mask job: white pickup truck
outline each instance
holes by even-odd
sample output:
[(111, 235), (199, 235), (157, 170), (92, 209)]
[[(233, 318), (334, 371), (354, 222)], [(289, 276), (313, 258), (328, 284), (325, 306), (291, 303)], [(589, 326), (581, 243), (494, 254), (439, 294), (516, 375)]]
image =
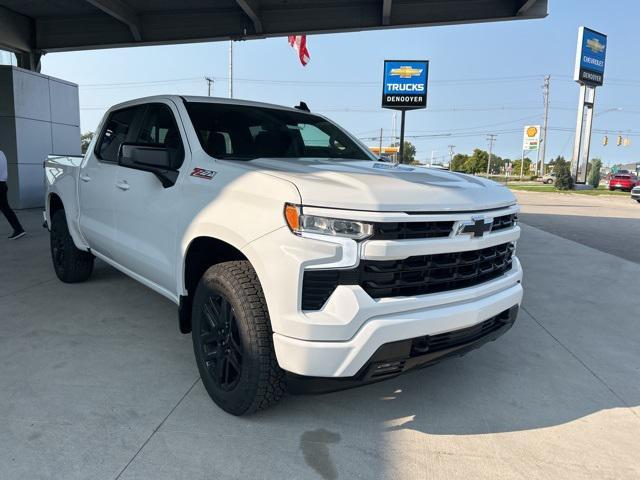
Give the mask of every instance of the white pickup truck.
[(466, 352), (500, 336), (513, 325), (522, 297), (522, 271), (514, 252), (520, 233), (515, 199), (509, 190), (491, 181), (455, 173), (380, 162), (357, 139), (327, 119), (309, 112), (305, 105), (290, 108), (260, 103), (199, 97), (157, 96), (126, 102), (108, 110), (85, 157), (50, 157), (46, 163), (47, 187), (45, 221), (50, 230), (52, 260), (57, 275), (63, 282), (81, 282), (90, 278), (95, 256), (178, 304), (179, 330), (191, 332), (197, 365), (208, 393), (221, 408), (236, 415), (254, 412), (278, 401), (288, 391), (321, 392), (377, 381)]

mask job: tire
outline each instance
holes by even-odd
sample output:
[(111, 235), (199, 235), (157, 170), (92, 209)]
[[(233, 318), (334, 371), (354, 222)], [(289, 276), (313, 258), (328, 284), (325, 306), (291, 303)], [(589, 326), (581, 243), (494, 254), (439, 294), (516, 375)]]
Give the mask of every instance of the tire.
[(548, 180), (544, 183), (549, 184), (553, 183), (553, 181), (552, 180)]
[(51, 220), (50, 241), (51, 255), (54, 268), (56, 275), (62, 282), (69, 283), (77, 283), (86, 281), (90, 276), (92, 272), (94, 264), (94, 257), (91, 253), (80, 250), (76, 247), (69, 232), (64, 210), (58, 210), (54, 214)]
[(637, 202), (640, 203), (640, 199), (636, 199)]
[(211, 266), (204, 274), (195, 291), (192, 314), (192, 339), (197, 364), (204, 385), (211, 398), (220, 408), (233, 415), (245, 415), (264, 409), (278, 402), (286, 393), (285, 373), (278, 365), (273, 347), (272, 332), (268, 311), (263, 292), (255, 271), (248, 261), (230, 261)]

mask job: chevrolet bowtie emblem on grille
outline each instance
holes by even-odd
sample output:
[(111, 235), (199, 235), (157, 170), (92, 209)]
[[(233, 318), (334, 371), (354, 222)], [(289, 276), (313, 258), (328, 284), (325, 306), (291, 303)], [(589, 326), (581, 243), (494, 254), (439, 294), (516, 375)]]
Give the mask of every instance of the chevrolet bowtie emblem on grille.
[(473, 217), (470, 221), (461, 222), (458, 228), (457, 235), (469, 234), (472, 238), (479, 237), (483, 237), (485, 233), (490, 231), (492, 227), (493, 220), (482, 217)]

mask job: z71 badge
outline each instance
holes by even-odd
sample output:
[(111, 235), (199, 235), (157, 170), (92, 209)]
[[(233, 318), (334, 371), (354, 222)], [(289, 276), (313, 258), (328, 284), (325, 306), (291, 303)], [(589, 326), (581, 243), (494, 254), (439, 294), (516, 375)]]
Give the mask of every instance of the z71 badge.
[(194, 168), (190, 175), (190, 176), (199, 178), (204, 179), (210, 180), (215, 176), (216, 172), (214, 171), (204, 169), (196, 167), (197, 168)]

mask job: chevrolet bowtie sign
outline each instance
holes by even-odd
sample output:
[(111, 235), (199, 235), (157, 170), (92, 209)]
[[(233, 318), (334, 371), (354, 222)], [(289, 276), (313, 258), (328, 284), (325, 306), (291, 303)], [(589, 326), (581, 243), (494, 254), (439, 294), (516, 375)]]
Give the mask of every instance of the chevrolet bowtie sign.
[(427, 95), (428, 61), (408, 61), (386, 60), (384, 64), (382, 107), (401, 110), (425, 108)]
[(582, 84), (593, 86), (601, 86), (603, 83), (603, 79), (605, 67), (607, 36), (603, 34), (585, 27), (580, 27), (579, 31), (574, 74), (574, 80)]

